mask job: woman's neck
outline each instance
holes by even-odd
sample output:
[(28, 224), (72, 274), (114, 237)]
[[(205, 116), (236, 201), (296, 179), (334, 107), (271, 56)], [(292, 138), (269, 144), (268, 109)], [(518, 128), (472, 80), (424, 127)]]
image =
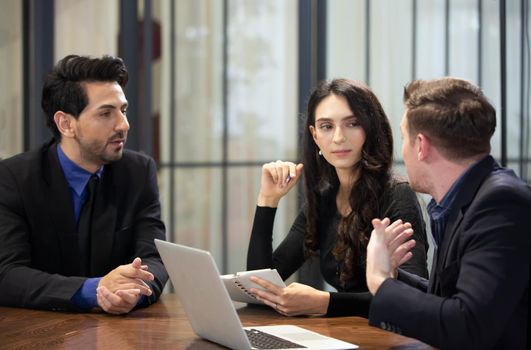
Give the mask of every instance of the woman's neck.
[(350, 194), (354, 185), (358, 178), (358, 173), (357, 171), (353, 173), (352, 170), (347, 171), (336, 169), (336, 171), (339, 181), (339, 186), (338, 191), (336, 197), (336, 205), (339, 212), (342, 216), (346, 216), (351, 213), (350, 198)]

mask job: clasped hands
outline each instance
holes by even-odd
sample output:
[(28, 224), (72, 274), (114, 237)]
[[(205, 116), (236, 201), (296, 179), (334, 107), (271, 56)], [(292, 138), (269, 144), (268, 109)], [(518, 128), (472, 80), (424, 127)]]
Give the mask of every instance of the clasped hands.
[(105, 312), (113, 314), (121, 314), (128, 313), (136, 306), (142, 295), (149, 296), (153, 293), (145, 281), (152, 281), (154, 278), (153, 274), (147, 271), (149, 266), (143, 265), (141, 259), (136, 257), (131, 264), (123, 265), (116, 268), (100, 279), (96, 292), (97, 303)]

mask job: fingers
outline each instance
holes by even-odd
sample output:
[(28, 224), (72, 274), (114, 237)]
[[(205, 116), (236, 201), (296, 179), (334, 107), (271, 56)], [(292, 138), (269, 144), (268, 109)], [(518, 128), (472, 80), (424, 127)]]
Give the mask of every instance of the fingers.
[(142, 267), (142, 263), (140, 258), (138, 257), (136, 257), (131, 264), (132, 266), (133, 267), (139, 269)]
[(262, 291), (259, 291), (259, 294), (255, 294), (255, 296), (257, 299), (257, 300), (261, 301), (265, 304), (277, 310), (279, 306), (280, 305), (276, 302), (272, 300), (274, 299), (270, 297), (272, 295)]
[(137, 257), (131, 264), (127, 265), (123, 265), (118, 268), (122, 270), (121, 272), (125, 277), (143, 280), (146, 281), (150, 281), (154, 280), (154, 275), (147, 270), (146, 264), (144, 269), (141, 263), (141, 259)]
[(281, 297), (283, 293), (284, 288), (278, 286), (271, 282), (261, 278), (255, 276), (251, 276), (250, 280), (257, 285), (264, 289), (256, 288), (251, 288), (250, 291), (258, 300), (263, 301), (267, 305), (278, 310), (278, 307), (281, 306)]
[(255, 295), (256, 299), (263, 302), (266, 305), (272, 308), (279, 313), (287, 316), (289, 315), (288, 310), (282, 303), (282, 298), (270, 293), (260, 290), (256, 290), (257, 292)]
[(278, 296), (274, 294), (267, 291), (256, 288), (251, 288), (250, 291), (256, 298), (256, 299), (273, 308), (277, 309), (278, 304), (279, 306), (279, 301)]
[(149, 267), (148, 265), (142, 265), (142, 262), (140, 257), (137, 257), (133, 260), (132, 265), (134, 268), (138, 268), (142, 270), (146, 271), (150, 268)]
[(410, 222), (403, 223), (401, 219), (399, 219), (390, 224), (390, 218), (385, 218), (382, 220), (376, 218), (372, 220), (373, 230), (372, 234), (376, 234), (378, 239), (383, 239), (385, 243), (389, 246), (394, 242), (394, 246), (395, 248), (401, 244), (409, 238), (413, 233)]
[(252, 282), (265, 289), (275, 294), (278, 294), (282, 292), (283, 288), (269, 281), (255, 276), (251, 276), (250, 279)]
[(257, 298), (269, 306), (273, 308), (279, 313), (286, 316), (305, 315), (322, 315), (326, 314), (328, 308), (330, 296), (329, 292), (320, 291), (312, 287), (295, 282), (284, 288), (275, 286), (276, 292), (274, 293), (270, 290), (263, 290), (257, 289), (254, 291)]
[(120, 290), (115, 293), (111, 293), (106, 287), (102, 286), (97, 288), (96, 292), (97, 302), (100, 307), (106, 312), (113, 314), (121, 314), (126, 313), (132, 310), (138, 301), (140, 296), (139, 290), (137, 289)]
[(136, 293), (137, 289), (134, 289), (130, 290), (119, 290), (115, 292), (115, 295), (121, 298), (122, 302), (125, 302), (125, 304), (135, 306), (137, 303), (141, 294), (140, 293)]
[(141, 258), (135, 258), (131, 264), (122, 265), (113, 270), (102, 278), (99, 283), (99, 286), (104, 286), (112, 293), (122, 289), (138, 289), (142, 295), (150, 296), (152, 292), (149, 286), (145, 281), (150, 281), (154, 280), (153, 274), (147, 271), (149, 266), (142, 264)]
[(391, 223), (388, 218), (381, 220), (376, 218), (372, 220), (373, 228), (368, 246), (366, 276), (369, 289), (373, 295), (384, 279), (388, 277), (396, 278), (397, 268), (412, 257), (411, 249), (415, 246), (415, 241), (411, 239), (414, 232), (410, 223), (403, 223), (400, 219)]
[(281, 187), (284, 187), (294, 179), (298, 178), (302, 172), (303, 165), (301, 163), (297, 164), (290, 162), (278, 160), (276, 162), (272, 162), (268, 163), (263, 166), (263, 171), (269, 175), (273, 183)]
[[(380, 231), (378, 232), (385, 230), (385, 229), (389, 224), (390, 220), (387, 218), (385, 218), (382, 220), (378, 218), (376, 218), (372, 220), (372, 224), (375, 231)], [(381, 233), (383, 233), (382, 231)]]
[(393, 269), (397, 268), (409, 260), (413, 255), (411, 251), (411, 249), (415, 246), (416, 242), (413, 240), (409, 240), (396, 248), (394, 251), (391, 251), (391, 261)]
[(397, 266), (401, 266), (402, 265), (411, 259), (413, 256), (412, 252), (407, 252), (400, 260)]
[(413, 229), (409, 228), (404, 228), (398, 227), (395, 231), (390, 234), (395, 237), (388, 243), (389, 251), (392, 253), (400, 246), (404, 243), (409, 240), (413, 234)]
[(107, 275), (101, 279), (98, 285), (107, 288), (111, 292), (115, 292), (122, 289), (138, 289), (141, 294), (148, 296), (152, 295), (152, 291), (148, 284), (141, 279), (131, 278), (125, 278), (119, 275), (114, 274), (112, 275)]
[(136, 280), (135, 282), (127, 283), (122, 283), (112, 292), (116, 292), (120, 290), (126, 290), (133, 289), (138, 290), (140, 294), (147, 296), (151, 296), (152, 295), (152, 291), (150, 288), (144, 281), (140, 280)]

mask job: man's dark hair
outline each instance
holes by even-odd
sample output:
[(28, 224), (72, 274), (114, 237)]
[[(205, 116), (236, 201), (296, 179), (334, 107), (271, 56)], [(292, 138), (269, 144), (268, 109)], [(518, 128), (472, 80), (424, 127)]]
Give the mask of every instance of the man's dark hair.
[(414, 80), (404, 88), (404, 101), (406, 109), (408, 133), (412, 143), (418, 132), (426, 135), (438, 148), (445, 157), (456, 160), (478, 156), (490, 152), (490, 140), (495, 130), (496, 124), (496, 111), (479, 88), (467, 81), (460, 79), (446, 77), (433, 80)]
[(124, 89), (128, 79), (128, 71), (122, 59), (117, 57), (108, 56), (104, 56), (100, 58), (91, 58), (86, 56), (70, 55), (60, 60), (48, 74), (45, 80), (42, 92), (41, 105), (46, 115), (47, 124), (56, 139), (60, 141), (61, 135), (54, 121), (54, 116), (57, 111), (62, 111), (69, 114), (77, 118), (88, 104), (88, 97), (85, 89), (82, 83), (91, 82), (116, 82)]

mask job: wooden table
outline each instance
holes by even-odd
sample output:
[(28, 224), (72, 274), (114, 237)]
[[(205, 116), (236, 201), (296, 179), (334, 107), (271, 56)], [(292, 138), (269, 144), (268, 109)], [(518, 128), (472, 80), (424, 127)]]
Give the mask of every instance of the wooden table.
[[(222, 347), (204, 340), (195, 335), (175, 294), (164, 294), (159, 302), (147, 308), (138, 310), (123, 316), (113, 316), (102, 313), (90, 313), (80, 314), (30, 310), (14, 308), (0, 307), (0, 349), (135, 349), (218, 349)], [(285, 317), (266, 307), (239, 305), (238, 312), (244, 326), (275, 324), (294, 324), (314, 331), (359, 345), (361, 349), (433, 349), (422, 342), (368, 326), (366, 319), (355, 317), (326, 318), (320, 317)]]

